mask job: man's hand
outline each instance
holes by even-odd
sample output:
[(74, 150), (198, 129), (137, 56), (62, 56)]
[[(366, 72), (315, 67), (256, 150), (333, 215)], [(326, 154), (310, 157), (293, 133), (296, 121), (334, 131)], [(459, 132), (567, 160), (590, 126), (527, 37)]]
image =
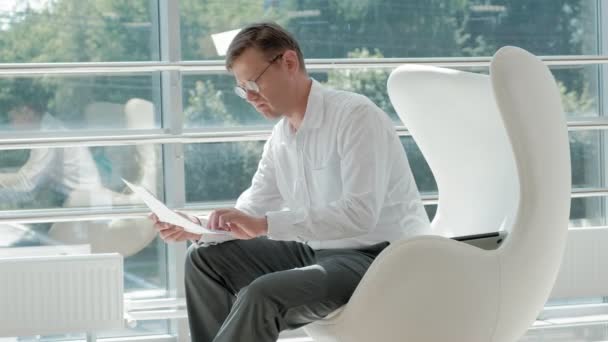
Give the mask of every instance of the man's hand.
[[(159, 233), (162, 239), (166, 242), (180, 242), (190, 240), (196, 241), (200, 239), (202, 235), (188, 232), (182, 227), (174, 225), (164, 222), (160, 221), (155, 214), (150, 214), (149, 217), (154, 223), (154, 227)], [(178, 213), (196, 224), (200, 224), (200, 221), (195, 217), (179, 212)]]
[(251, 239), (260, 236), (266, 235), (268, 231), (267, 221), (265, 217), (261, 218), (251, 216), (233, 208), (232, 208), (214, 210), (210, 215), (207, 228), (214, 230), (225, 230), (230, 232), (230, 234), (239, 239)]

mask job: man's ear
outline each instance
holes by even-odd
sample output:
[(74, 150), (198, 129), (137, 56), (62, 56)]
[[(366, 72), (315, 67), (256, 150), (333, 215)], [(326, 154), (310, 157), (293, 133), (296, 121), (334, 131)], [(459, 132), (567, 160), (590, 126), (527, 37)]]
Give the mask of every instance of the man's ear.
[(283, 54), (284, 63), (285, 63), (287, 67), (290, 72), (295, 72), (299, 71), (300, 67), (300, 65), (298, 57), (296, 52), (292, 50), (286, 50)]

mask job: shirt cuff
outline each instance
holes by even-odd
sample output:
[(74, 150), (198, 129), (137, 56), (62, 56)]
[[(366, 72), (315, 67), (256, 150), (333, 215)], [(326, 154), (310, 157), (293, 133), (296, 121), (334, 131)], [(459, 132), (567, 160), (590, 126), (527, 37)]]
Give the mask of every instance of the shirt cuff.
[(236, 238), (228, 234), (223, 235), (225, 234), (211, 235), (207, 234), (206, 236), (204, 233), (200, 239), (192, 242), (199, 246), (208, 246), (220, 244), (224, 242), (235, 240)]

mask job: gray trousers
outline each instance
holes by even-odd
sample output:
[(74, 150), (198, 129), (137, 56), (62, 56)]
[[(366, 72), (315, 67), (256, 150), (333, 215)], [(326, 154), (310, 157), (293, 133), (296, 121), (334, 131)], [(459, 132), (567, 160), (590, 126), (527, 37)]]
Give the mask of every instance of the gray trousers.
[(185, 280), (187, 306), (192, 342), (276, 342), (280, 331), (297, 328), (324, 317), (343, 305), (348, 301), (362, 277), (376, 256), (387, 246), (387, 242), (360, 249), (347, 249), (315, 250), (302, 243), (290, 241), (276, 241), (263, 238), (247, 240), (236, 240), (205, 247), (191, 245), (186, 259)]

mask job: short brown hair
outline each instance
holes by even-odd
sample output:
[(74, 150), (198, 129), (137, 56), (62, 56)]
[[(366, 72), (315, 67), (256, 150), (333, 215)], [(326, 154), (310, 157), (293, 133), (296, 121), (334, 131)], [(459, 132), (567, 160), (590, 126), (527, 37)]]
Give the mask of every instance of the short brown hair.
[(297, 54), (301, 70), (305, 72), (304, 58), (298, 43), (294, 37), (286, 30), (278, 24), (271, 22), (261, 22), (248, 25), (241, 30), (235, 37), (228, 48), (226, 60), (225, 64), (227, 69), (231, 70), (234, 62), (246, 49), (251, 48), (257, 49), (265, 55), (269, 60), (286, 50), (294, 50)]

